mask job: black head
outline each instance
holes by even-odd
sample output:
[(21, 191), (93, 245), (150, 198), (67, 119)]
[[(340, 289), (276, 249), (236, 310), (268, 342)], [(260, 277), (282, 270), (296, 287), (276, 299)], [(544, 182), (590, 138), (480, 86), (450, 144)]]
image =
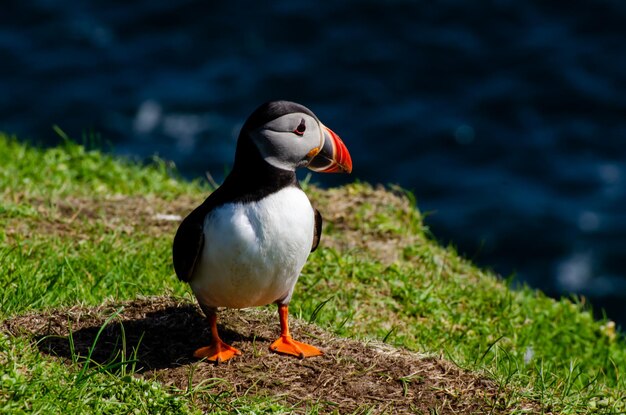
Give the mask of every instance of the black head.
[(275, 119), (291, 113), (301, 113), (306, 114), (317, 120), (317, 118), (313, 112), (301, 104), (289, 101), (269, 101), (262, 104), (254, 110), (252, 114), (248, 118), (242, 128), (242, 131), (252, 131)]
[(235, 162), (236, 166), (250, 160), (251, 152), (258, 154), (264, 162), (278, 169), (293, 171), (300, 167), (308, 167), (315, 171), (326, 172), (342, 171), (350, 172), (352, 167), (349, 154), (345, 146), (336, 134), (322, 124), (313, 112), (302, 105), (288, 101), (271, 101), (261, 105), (251, 114), (244, 124), (240, 134)]

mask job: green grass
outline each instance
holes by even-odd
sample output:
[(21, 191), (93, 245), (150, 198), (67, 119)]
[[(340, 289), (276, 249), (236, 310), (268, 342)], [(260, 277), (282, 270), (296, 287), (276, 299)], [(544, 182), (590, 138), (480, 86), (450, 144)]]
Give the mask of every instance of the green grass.
[[(322, 213), (346, 211), (341, 220), (326, 223), (321, 249), (312, 254), (299, 282), (290, 308), (293, 314), (347, 337), (376, 339), (417, 351), (443, 355), (462, 367), (479, 372), (499, 383), (505, 405), (529, 398), (538, 402), (546, 413), (626, 413), (626, 339), (606, 321), (595, 321), (589, 308), (576, 299), (553, 300), (527, 287), (511, 289), (506, 282), (462, 259), (452, 248), (439, 246), (428, 233), (419, 211), (404, 199), (359, 183), (328, 191), (308, 187)], [(131, 214), (114, 223), (98, 207), (102, 202), (116, 198), (142, 203), (144, 196), (160, 210), (181, 199), (200, 202), (210, 190), (206, 184), (176, 179), (169, 164), (157, 160), (143, 166), (67, 142), (58, 148), (40, 150), (0, 134), (0, 285), (0, 320), (29, 311), (81, 304), (96, 305), (108, 299), (124, 300), (143, 295), (177, 295), (192, 299), (187, 287), (174, 277), (170, 256), (172, 229), (146, 231), (133, 226)], [(87, 366), (80, 358), (69, 366), (41, 355), (30, 340), (0, 333), (0, 413), (196, 413), (200, 402), (213, 401), (213, 409), (224, 412), (288, 412), (279, 401), (231, 395), (212, 396), (207, 385), (180, 391), (130, 376), (112, 362), (110, 367)], [(77, 214), (70, 222), (60, 213), (68, 199), (89, 205), (90, 215)], [(390, 261), (374, 247), (387, 243), (395, 257)], [(344, 246), (340, 252), (328, 246)]]
[(61, 363), (42, 358), (32, 347), (27, 339), (10, 337), (0, 333), (0, 350), (2, 350), (2, 376), (0, 380), (0, 412), (9, 414), (32, 413), (52, 414), (59, 413), (162, 413), (166, 414), (193, 413), (183, 395), (179, 396), (166, 391), (159, 385), (128, 376), (116, 376), (106, 372), (96, 373), (86, 379), (79, 377), (80, 371), (77, 364), (69, 368)]

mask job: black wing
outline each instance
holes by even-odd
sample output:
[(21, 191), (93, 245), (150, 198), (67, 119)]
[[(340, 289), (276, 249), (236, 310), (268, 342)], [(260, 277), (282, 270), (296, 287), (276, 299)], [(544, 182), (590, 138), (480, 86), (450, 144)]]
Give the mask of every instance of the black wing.
[(204, 232), (203, 228), (205, 213), (202, 205), (193, 211), (183, 220), (178, 229), (174, 239), (173, 248), (173, 261), (176, 274), (181, 281), (190, 282), (198, 258), (204, 246)]
[(316, 209), (314, 208), (313, 207), (314, 211), (315, 220), (314, 231), (314, 235), (311, 252), (315, 251), (317, 248), (319, 244), (321, 238), (322, 230), (322, 225), (323, 221), (321, 213)]

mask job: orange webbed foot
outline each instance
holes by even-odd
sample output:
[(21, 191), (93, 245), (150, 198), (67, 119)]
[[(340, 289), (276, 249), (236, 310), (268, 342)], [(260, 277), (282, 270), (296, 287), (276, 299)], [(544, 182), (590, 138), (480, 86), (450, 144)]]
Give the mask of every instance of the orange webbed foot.
[(196, 350), (193, 355), (196, 358), (201, 359), (205, 359), (212, 362), (219, 363), (224, 362), (234, 357), (242, 354), (242, 352), (220, 340), (209, 346), (203, 347)]
[(295, 356), (301, 358), (323, 355), (322, 351), (315, 347), (305, 343), (294, 341), (290, 335), (282, 335), (275, 342), (270, 345), (270, 350), (277, 353)]

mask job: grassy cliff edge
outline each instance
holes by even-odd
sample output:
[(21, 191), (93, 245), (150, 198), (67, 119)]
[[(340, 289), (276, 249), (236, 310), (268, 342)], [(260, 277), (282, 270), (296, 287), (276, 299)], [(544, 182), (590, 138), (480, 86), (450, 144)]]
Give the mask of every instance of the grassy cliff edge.
[[(291, 308), (295, 316), (314, 324), (330, 335), (366, 342), (373, 341), (444, 360), (497, 386), (497, 396), (476, 396), (492, 413), (626, 413), (626, 340), (610, 321), (595, 321), (585, 302), (575, 298), (555, 300), (527, 287), (512, 289), (508, 282), (460, 257), (451, 247), (442, 247), (431, 237), (410, 194), (399, 189), (356, 183), (327, 190), (304, 184), (309, 195), (326, 220), (321, 248), (311, 255), (296, 288)], [(70, 142), (55, 148), (41, 150), (0, 134), (0, 279), (4, 288), (0, 296), (0, 320), (10, 321), (24, 315), (32, 316), (77, 307), (85, 309), (111, 303), (166, 296), (188, 304), (194, 302), (187, 287), (175, 279), (169, 254), (177, 216), (182, 216), (209, 193), (209, 186), (198, 181), (188, 182), (172, 176), (170, 166), (160, 160), (144, 167)], [(217, 393), (213, 383), (194, 384), (184, 389), (135, 373), (141, 362), (128, 348), (125, 364), (90, 365), (76, 352), (63, 361), (43, 354), (31, 337), (0, 329), (0, 412), (139, 413), (194, 413), (208, 408), (215, 412), (329, 412), (317, 402), (289, 403), (252, 393)], [(451, 413), (460, 395), (470, 393), (450, 385), (439, 407), (427, 408), (432, 413)], [(377, 408), (366, 404), (351, 412), (366, 413)], [(406, 378), (400, 384), (416, 381)]]

